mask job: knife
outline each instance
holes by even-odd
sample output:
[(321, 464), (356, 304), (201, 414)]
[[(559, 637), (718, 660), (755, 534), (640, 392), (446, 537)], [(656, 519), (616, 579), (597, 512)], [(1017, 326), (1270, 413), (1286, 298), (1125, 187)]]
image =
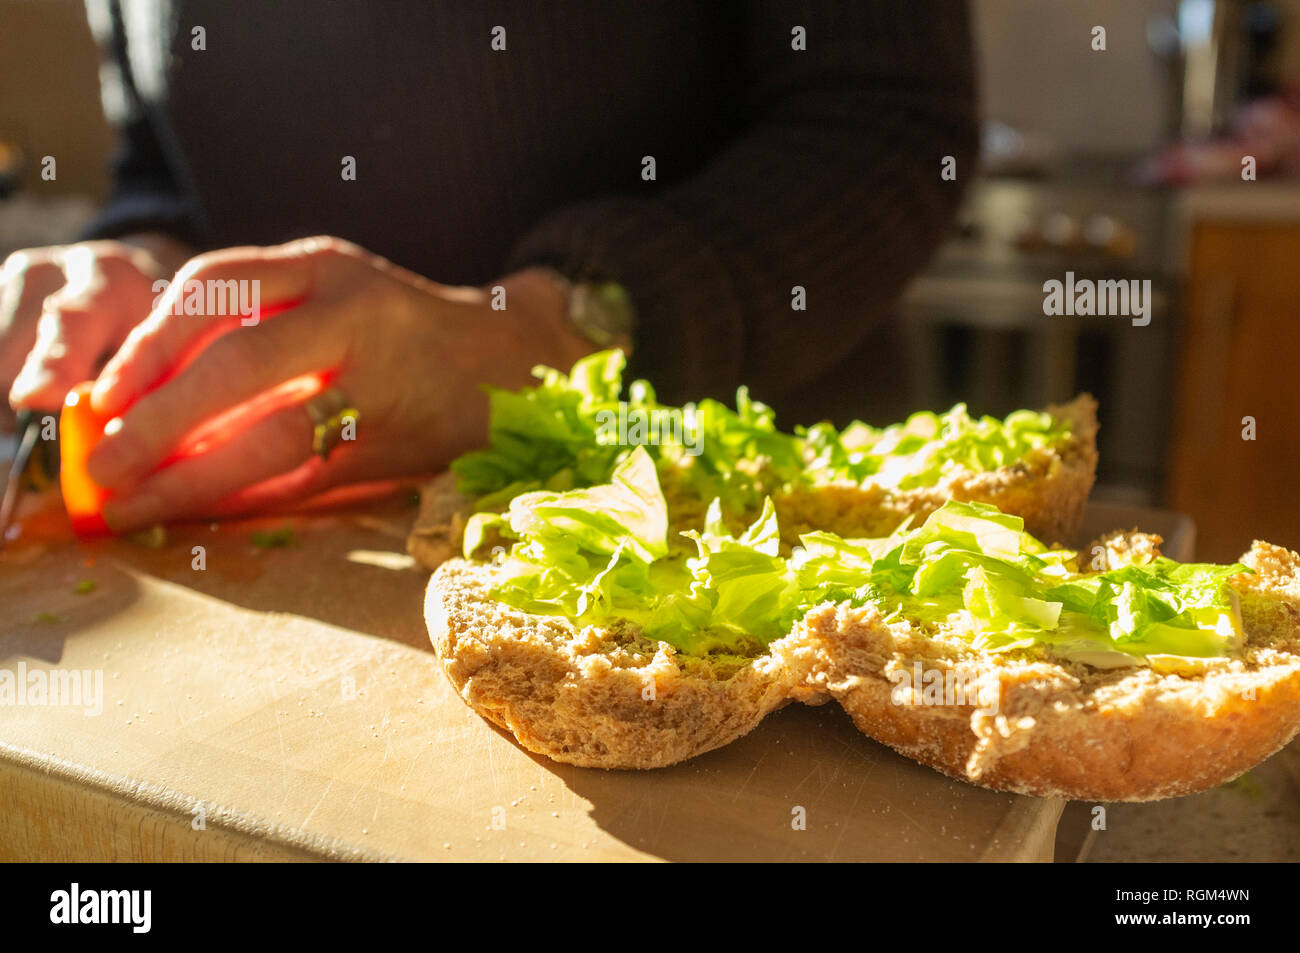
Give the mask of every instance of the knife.
[(58, 451), (57, 438), (42, 442), (41, 433), (45, 419), (51, 415), (41, 412), (25, 410), (17, 415), (17, 444), (4, 485), (3, 496), (0, 500), (0, 548), (5, 547), (19, 499), (29, 484), (43, 486), (53, 482), (58, 474)]

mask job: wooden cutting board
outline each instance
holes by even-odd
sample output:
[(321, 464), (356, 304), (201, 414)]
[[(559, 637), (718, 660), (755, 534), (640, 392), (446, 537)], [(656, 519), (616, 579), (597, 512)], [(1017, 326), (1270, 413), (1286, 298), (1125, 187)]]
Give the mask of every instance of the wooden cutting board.
[[(101, 678), (100, 702), (72, 699), (68, 680), (60, 703), (0, 706), (0, 860), (651, 860), (1048, 860), (1063, 802), (994, 793), (948, 779), (866, 739), (835, 704), (783, 708), (740, 741), (690, 762), (651, 772), (606, 772), (560, 765), (529, 753), (467, 709), (448, 684), (429, 648), (420, 605), (427, 576), (404, 555), (404, 538), (414, 513), (404, 494), (358, 509), (275, 520), (177, 528), (158, 550), (117, 539), (88, 544), (68, 539), (59, 515), (28, 522), (25, 536), (0, 555), (0, 668), (31, 683), (62, 676), (92, 694)], [(1093, 508), (1089, 529), (1140, 523), (1166, 531), (1171, 555), (1191, 544), (1187, 526), (1162, 514)], [(259, 549), (249, 534), (292, 524), (290, 545)]]

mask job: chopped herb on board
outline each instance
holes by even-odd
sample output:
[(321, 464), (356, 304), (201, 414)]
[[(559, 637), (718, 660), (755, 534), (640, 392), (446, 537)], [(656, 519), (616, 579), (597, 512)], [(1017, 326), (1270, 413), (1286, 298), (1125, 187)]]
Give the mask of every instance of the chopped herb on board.
[(291, 545), (295, 542), (294, 532), (292, 526), (286, 525), (276, 529), (255, 531), (250, 536), (251, 542), (258, 548), (263, 550), (271, 548), (284, 547)]
[(1250, 772), (1246, 772), (1237, 778), (1222, 785), (1221, 789), (1235, 792), (1243, 796), (1249, 801), (1260, 801), (1266, 792), (1261, 782)]
[(136, 544), (153, 549), (159, 549), (166, 545), (167, 535), (165, 527), (159, 523), (148, 529), (131, 534), (127, 537)]

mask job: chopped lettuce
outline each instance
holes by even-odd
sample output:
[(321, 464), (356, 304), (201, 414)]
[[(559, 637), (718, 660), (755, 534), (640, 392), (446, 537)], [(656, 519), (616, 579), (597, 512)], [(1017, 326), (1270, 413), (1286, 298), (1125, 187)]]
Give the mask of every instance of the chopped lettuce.
[[(790, 435), (777, 430), (771, 409), (739, 389), (734, 410), (713, 399), (674, 408), (661, 404), (647, 381), (634, 381), (623, 399), (624, 354), (610, 350), (581, 359), (567, 374), (538, 367), (538, 385), (517, 391), (490, 389), (490, 446), (454, 461), (461, 491), (477, 499), (463, 542), (468, 556), (492, 536), (511, 543), (500, 555), (495, 597), (521, 609), (592, 623), (622, 618), (686, 652), (740, 651), (782, 636), (811, 606), (828, 601), (878, 605), (884, 612), (965, 636), (978, 648), (998, 653), (1035, 646), (1097, 665), (1140, 663), (1145, 656), (1207, 657), (1231, 653), (1241, 642), (1240, 614), (1226, 580), (1246, 567), (1181, 564), (1164, 558), (1100, 573), (1078, 573), (1074, 553), (1049, 548), (1023, 531), (1023, 521), (984, 504), (949, 502), (918, 527), (903, 526), (885, 540), (846, 540), (827, 532), (807, 533), (792, 557), (783, 555), (771, 490), (797, 482), (879, 480), (904, 488), (935, 484), (954, 467), (983, 471), (1010, 464), (1069, 435), (1069, 423), (1039, 412), (1017, 411), (1004, 419), (971, 417), (963, 404), (945, 414), (917, 413), (901, 424), (878, 430), (856, 421), (842, 432), (825, 423)], [(665, 466), (698, 500), (713, 500), (702, 528), (669, 539), (669, 511), (659, 476)], [(738, 537), (729, 532), (722, 515), (759, 512), (757, 519)]]
[(749, 397), (748, 389), (742, 386), (737, 392), (735, 412), (716, 400), (705, 399), (692, 409), (698, 429), (698, 453), (692, 475), (696, 482), (694, 488), (702, 500), (720, 495), (731, 510), (757, 508), (763, 504), (754, 477), (760, 466), (770, 471), (779, 480), (792, 480), (799, 477), (803, 469), (802, 450), (796, 437), (776, 430), (774, 412), (766, 405)]
[(678, 408), (660, 404), (650, 383), (634, 380), (621, 400), (624, 353), (611, 349), (578, 360), (568, 375), (543, 366), (533, 369), (541, 383), (515, 392), (490, 387), (489, 447), (460, 456), (452, 465), (461, 492), (476, 499), (476, 510), (500, 509), (521, 492), (591, 486), (609, 480), (616, 467), (639, 445), (657, 463), (678, 464), (686, 457), (695, 458), (685, 471), (687, 486), (700, 500), (721, 497), (731, 512), (755, 511), (763, 503), (754, 476), (765, 467), (793, 478), (803, 465), (798, 439), (776, 430), (772, 409), (751, 399), (743, 386), (738, 392), (735, 411), (712, 398)]
[(885, 542), (873, 542), (871, 552), (845, 544), (829, 548), (826, 533), (807, 536), (800, 572), (814, 589), (844, 573), (845, 555), (865, 569), (856, 589), (825, 587), (828, 594), (862, 604), (873, 602), (893, 614), (967, 634), (975, 646), (993, 653), (1039, 645), (1058, 655), (1101, 665), (1136, 664), (1149, 654), (1204, 658), (1229, 654), (1241, 645), (1240, 613), (1227, 579), (1249, 570), (1244, 565), (1181, 564), (1166, 558), (1098, 573), (1077, 573), (1074, 552), (1048, 549), (1023, 531), (1023, 521), (986, 504), (949, 501), (916, 530), (900, 532)]
[(624, 359), (621, 351), (605, 351), (581, 359), (567, 376), (551, 368), (538, 367), (532, 373), (541, 380), (538, 385), (516, 391), (488, 387), (490, 413), (489, 448), (464, 454), (450, 465), (463, 493), (477, 498), (507, 490), (537, 489), (557, 478), (571, 486), (597, 484), (608, 479), (619, 457), (618, 447), (603, 445), (597, 438), (596, 412), (615, 405), (619, 397)]
[(1162, 556), (1145, 565), (1128, 567), (1066, 581), (1048, 590), (1046, 596), (1086, 620), (1095, 630), (1107, 632), (1117, 651), (1138, 655), (1166, 654), (1193, 657), (1222, 656), (1241, 640), (1240, 614), (1231, 590), (1225, 588), (1228, 578), (1249, 570), (1243, 565), (1180, 564)]
[(807, 429), (803, 435), (811, 457), (808, 474), (812, 480), (850, 479), (859, 482), (871, 479), (904, 489), (935, 485), (951, 469), (962, 468), (981, 473), (1017, 462), (1036, 449), (1053, 445), (1069, 435), (1070, 423), (1043, 412), (1017, 410), (1002, 420), (989, 416), (971, 418), (964, 403), (941, 415), (930, 412), (913, 413), (904, 423), (878, 429), (856, 421), (840, 432), (826, 422)]
[(452, 464), (461, 492), (475, 499), (477, 510), (500, 510), (519, 494), (540, 490), (562, 491), (604, 483), (635, 446), (642, 446), (657, 466), (673, 466), (688, 492), (701, 501), (719, 498), (726, 513), (754, 515), (767, 495), (783, 485), (847, 479), (886, 481), (904, 489), (935, 484), (953, 466), (985, 471), (1016, 462), (1034, 449), (1064, 439), (1070, 425), (1047, 414), (1020, 410), (1003, 419), (970, 417), (962, 404), (945, 414), (915, 413), (904, 423), (878, 430), (857, 421), (841, 432), (826, 422), (793, 434), (777, 430), (773, 410), (739, 388), (734, 410), (713, 398), (678, 407), (660, 404), (652, 385), (642, 380), (631, 382), (623, 398), (624, 355), (611, 349), (580, 359), (568, 374), (542, 366), (533, 370), (540, 383), (514, 392), (490, 387), (489, 447), (463, 455)]
[(504, 565), (497, 599), (527, 611), (578, 618), (601, 607), (636, 605), (642, 593), (652, 590), (648, 572), (651, 564), (667, 554), (667, 509), (651, 459), (641, 450), (616, 468), (612, 483), (564, 492), (536, 491), (514, 498), (505, 514), (476, 513), (467, 524), (464, 545), (467, 555), (476, 549), (490, 527), (515, 542)]
[(489, 526), (516, 542), (500, 561), (499, 581), (492, 594), (501, 601), (529, 612), (560, 615), (585, 623), (624, 618), (639, 625), (647, 637), (665, 640), (687, 652), (703, 653), (714, 649), (733, 650), (778, 637), (787, 592), (793, 590), (784, 561), (778, 554), (779, 536), (770, 500), (761, 518), (736, 540), (727, 533), (716, 500), (702, 533), (691, 533), (698, 555), (668, 554), (667, 508), (653, 462), (644, 448), (637, 448), (617, 466), (611, 484), (561, 493), (535, 492), (514, 499), (505, 515), (476, 513), (466, 531), (466, 550), (471, 553)]
[(1142, 664), (1146, 656), (1210, 657), (1228, 655), (1241, 645), (1240, 613), (1227, 581), (1247, 567), (1182, 564), (1165, 558), (1098, 573), (1078, 573), (1073, 551), (1049, 549), (1023, 531), (1023, 521), (986, 504), (949, 501), (917, 528), (904, 527), (884, 540), (846, 540), (827, 532), (807, 533), (792, 556), (783, 556), (777, 515), (769, 498), (758, 518), (738, 537), (727, 530), (717, 498), (711, 503), (702, 530), (681, 534), (694, 545), (694, 554), (669, 547), (668, 511), (654, 462), (642, 447), (616, 465), (611, 483), (561, 492), (535, 491), (516, 496), (504, 514), (478, 513), (466, 530), (465, 552), (472, 553), (491, 529), (512, 542), (509, 552), (499, 555), (494, 597), (522, 610), (596, 624), (623, 619), (638, 626), (646, 637), (665, 641), (685, 652), (746, 651), (782, 636), (813, 606), (828, 602), (876, 606), (889, 617), (943, 627), (989, 653), (1036, 647), (1094, 665)]

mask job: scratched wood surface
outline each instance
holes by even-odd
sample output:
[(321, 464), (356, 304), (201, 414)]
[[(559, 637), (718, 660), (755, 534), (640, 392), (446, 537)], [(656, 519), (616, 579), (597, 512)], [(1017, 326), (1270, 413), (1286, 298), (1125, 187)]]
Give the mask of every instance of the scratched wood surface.
[[(428, 647), (420, 604), (427, 575), (405, 559), (403, 542), (412, 513), (401, 497), (353, 510), (254, 523), (181, 527), (157, 550), (118, 540), (84, 544), (66, 538), (57, 519), (28, 521), (25, 536), (0, 555), (0, 670), (102, 672), (102, 711), (74, 705), (14, 705), (0, 709), (0, 859), (300, 860), (307, 859), (584, 860), (866, 859), (899, 860), (1048, 859), (1062, 803), (993, 793), (952, 781), (865, 739), (836, 706), (791, 706), (771, 716), (748, 737), (683, 765), (647, 773), (603, 772), (559, 765), (529, 754), (467, 709), (449, 686)], [(295, 528), (291, 545), (259, 550), (249, 533), (287, 524)], [(1094, 527), (1131, 523), (1133, 514), (1100, 510), (1089, 518)], [(192, 569), (194, 546), (204, 546), (206, 569)], [(807, 829), (791, 824), (802, 807)]]

